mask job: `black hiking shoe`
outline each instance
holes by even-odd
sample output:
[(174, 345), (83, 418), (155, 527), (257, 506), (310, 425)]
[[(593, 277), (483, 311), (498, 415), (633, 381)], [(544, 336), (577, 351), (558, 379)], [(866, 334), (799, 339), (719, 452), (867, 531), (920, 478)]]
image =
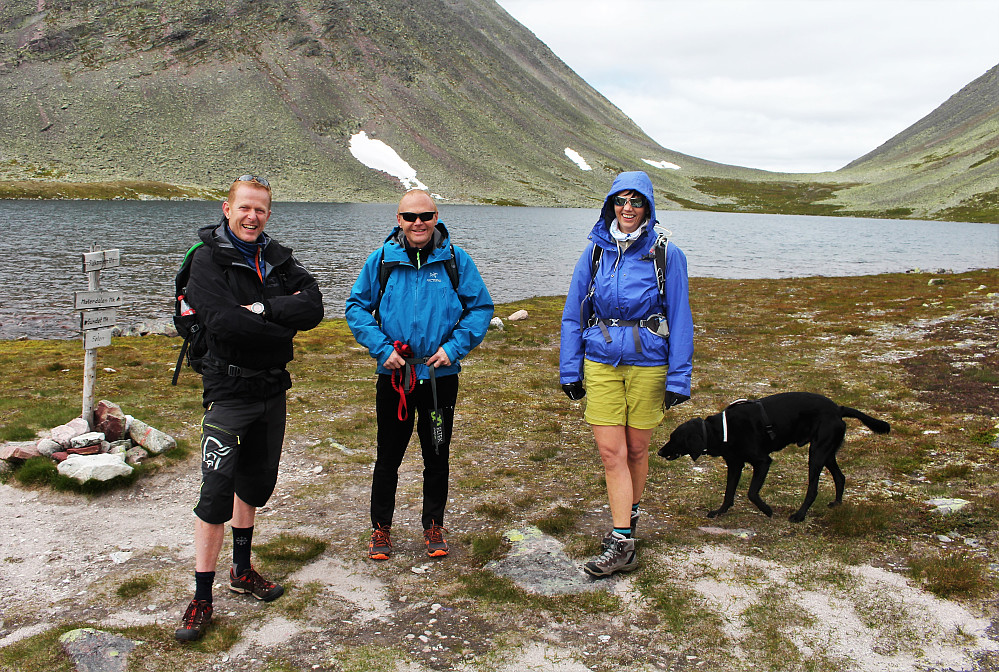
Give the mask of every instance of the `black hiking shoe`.
[(213, 612), (212, 604), (206, 600), (192, 600), (183, 615), (181, 628), (177, 629), (175, 633), (175, 638), (180, 641), (195, 641), (201, 638), (211, 621)]
[(243, 572), (239, 577), (235, 577), (234, 570), (230, 568), (230, 590), (239, 593), (249, 593), (259, 600), (269, 602), (283, 595), (284, 591), (283, 586), (266, 580), (251, 567)]

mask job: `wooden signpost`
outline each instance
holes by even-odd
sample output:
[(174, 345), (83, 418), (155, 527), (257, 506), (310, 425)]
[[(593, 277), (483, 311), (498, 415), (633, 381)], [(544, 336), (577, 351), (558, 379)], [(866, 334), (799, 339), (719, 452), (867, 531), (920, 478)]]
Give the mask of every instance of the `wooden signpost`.
[(85, 353), (82, 416), (92, 428), (93, 424), (94, 394), (94, 386), (96, 378), (96, 349), (111, 344), (112, 330), (116, 320), (116, 308), (123, 304), (122, 292), (114, 290), (101, 290), (100, 285), (100, 271), (106, 269), (120, 266), (120, 254), (118, 249), (98, 250), (95, 242), (90, 251), (82, 254), (83, 270), (88, 276), (88, 290), (74, 292), (74, 309), (81, 311), (81, 330), (83, 334)]

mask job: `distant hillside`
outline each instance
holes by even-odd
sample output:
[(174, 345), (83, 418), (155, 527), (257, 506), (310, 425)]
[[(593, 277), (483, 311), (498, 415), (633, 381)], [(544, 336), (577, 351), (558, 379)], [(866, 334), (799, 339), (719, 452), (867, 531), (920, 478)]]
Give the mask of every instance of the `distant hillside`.
[[(349, 153), (349, 138), (360, 131), (393, 147), (434, 191), (458, 201), (538, 204), (590, 203), (621, 169), (647, 168), (660, 188), (709, 204), (713, 199), (694, 189), (689, 175), (753, 175), (757, 172), (724, 167), (664, 149), (573, 72), (542, 43), (491, 0), (358, 0), (316, 3), (292, 0), (154, 2), (120, 2), (16, 0), (0, 4), (0, 149), (7, 179), (41, 178), (74, 181), (140, 180), (207, 188), (226, 186), (233, 175), (252, 170), (270, 177), (280, 198), (349, 201), (395, 200), (402, 191), (398, 180), (364, 166)], [(565, 156), (567, 146), (584, 157), (593, 170), (583, 171)], [(642, 159), (680, 164), (683, 171), (650, 168)]]
[[(0, 197), (215, 198), (234, 176), (248, 171), (268, 176), (282, 200), (395, 201), (404, 189), (398, 179), (364, 165), (350, 153), (350, 139), (360, 131), (391, 146), (432, 190), (455, 202), (594, 206), (620, 170), (645, 169), (654, 181), (663, 207), (772, 212), (925, 216), (996, 186), (993, 180), (970, 181), (946, 193), (908, 186), (986, 158), (973, 154), (912, 166), (911, 159), (892, 158), (819, 175), (787, 175), (712, 163), (663, 148), (555, 56), (544, 44), (491, 0), (167, 0), (106, 3), (93, 0), (10, 0), (0, 3)], [(994, 105), (977, 117), (982, 133), (996, 120)], [(944, 119), (926, 131), (934, 136), (951, 137)], [(569, 148), (592, 169), (584, 170), (565, 154)], [(995, 175), (994, 165), (985, 163), (978, 172)]]
[(868, 184), (840, 192), (837, 202), (874, 208), (903, 208), (915, 203), (935, 203), (928, 213), (938, 214), (951, 210), (958, 214), (962, 208), (991, 205), (994, 211), (999, 209), (999, 64), (960, 90), (935, 110), (873, 151), (852, 162), (836, 174), (848, 180), (857, 180)]

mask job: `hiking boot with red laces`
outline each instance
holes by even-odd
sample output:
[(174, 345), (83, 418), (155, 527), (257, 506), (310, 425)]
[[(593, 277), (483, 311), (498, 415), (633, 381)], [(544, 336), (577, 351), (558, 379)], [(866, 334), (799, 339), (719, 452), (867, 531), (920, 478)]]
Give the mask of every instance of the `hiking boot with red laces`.
[(249, 593), (259, 600), (269, 602), (283, 595), (284, 591), (283, 586), (266, 580), (251, 567), (243, 572), (239, 577), (235, 576), (234, 570), (230, 568), (230, 590), (239, 593)]
[(435, 524), (430, 528), (425, 530), (424, 535), (427, 546), (427, 554), (431, 557), (444, 557), (448, 555), (449, 551), (448, 546), (443, 536), (444, 528)]
[(212, 604), (206, 600), (192, 600), (184, 614), (181, 628), (177, 629), (175, 635), (176, 639), (180, 641), (195, 641), (201, 638), (211, 621), (213, 612)]
[(379, 524), (373, 531), (369, 542), (368, 557), (374, 560), (387, 560), (391, 556), (392, 550), (392, 545), (390, 537), (390, 530), (389, 526), (383, 526)]

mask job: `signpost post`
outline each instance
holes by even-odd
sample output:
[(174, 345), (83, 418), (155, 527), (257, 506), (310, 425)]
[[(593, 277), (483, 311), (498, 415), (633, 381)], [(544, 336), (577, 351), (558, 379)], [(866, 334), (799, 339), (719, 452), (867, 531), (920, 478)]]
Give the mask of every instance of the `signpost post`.
[(116, 319), (116, 307), (121, 306), (123, 302), (121, 291), (112, 290), (101, 290), (100, 285), (100, 274), (101, 270), (120, 266), (120, 254), (118, 249), (98, 250), (95, 242), (91, 247), (91, 251), (83, 254), (83, 270), (88, 276), (88, 290), (74, 292), (74, 309), (81, 311), (81, 329), (83, 336), (85, 352), (82, 413), (83, 419), (93, 428), (94, 388), (96, 377), (96, 349), (111, 344), (112, 329)]

